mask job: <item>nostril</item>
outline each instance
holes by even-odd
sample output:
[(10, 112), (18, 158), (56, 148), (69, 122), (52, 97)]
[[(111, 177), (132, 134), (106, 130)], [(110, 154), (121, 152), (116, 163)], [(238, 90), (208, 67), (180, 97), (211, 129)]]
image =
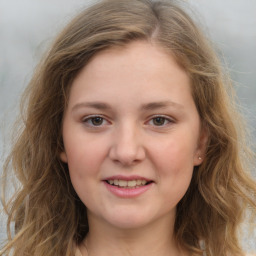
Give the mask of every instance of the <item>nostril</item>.
[(133, 148), (121, 147), (120, 145), (114, 147), (110, 150), (109, 155), (110, 159), (116, 163), (119, 163), (123, 165), (124, 166), (130, 166), (136, 164), (137, 164), (142, 161), (145, 157), (145, 153), (143, 149), (138, 147), (137, 148)]

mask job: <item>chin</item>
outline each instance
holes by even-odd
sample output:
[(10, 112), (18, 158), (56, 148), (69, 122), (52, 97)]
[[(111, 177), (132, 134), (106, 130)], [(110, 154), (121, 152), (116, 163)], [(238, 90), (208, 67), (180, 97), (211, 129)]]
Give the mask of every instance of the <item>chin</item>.
[(152, 211), (139, 211), (141, 212), (136, 211), (132, 211), (132, 208), (124, 209), (117, 211), (113, 214), (113, 212), (108, 215), (109, 216), (104, 216), (106, 221), (111, 225), (114, 227), (121, 229), (135, 229), (142, 228), (154, 222), (156, 218), (158, 217), (154, 215)]
[(121, 217), (113, 219), (110, 224), (114, 227), (120, 229), (128, 230), (131, 229), (137, 229), (145, 227), (146, 225), (150, 223), (151, 222), (144, 219), (146, 218), (138, 218), (138, 216), (134, 217), (130, 216), (128, 217), (123, 218), (125, 217), (119, 218)]

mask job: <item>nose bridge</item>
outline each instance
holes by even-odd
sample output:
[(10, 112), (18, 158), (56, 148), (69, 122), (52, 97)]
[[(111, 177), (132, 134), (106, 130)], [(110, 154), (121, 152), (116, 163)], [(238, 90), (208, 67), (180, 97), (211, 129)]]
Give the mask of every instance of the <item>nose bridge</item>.
[(131, 121), (123, 123), (116, 127), (113, 140), (112, 146), (110, 152), (110, 156), (112, 160), (117, 161), (123, 164), (124, 165), (129, 165), (142, 160), (145, 156), (145, 152), (143, 146), (142, 139), (139, 128), (136, 124), (136, 122), (132, 122)]

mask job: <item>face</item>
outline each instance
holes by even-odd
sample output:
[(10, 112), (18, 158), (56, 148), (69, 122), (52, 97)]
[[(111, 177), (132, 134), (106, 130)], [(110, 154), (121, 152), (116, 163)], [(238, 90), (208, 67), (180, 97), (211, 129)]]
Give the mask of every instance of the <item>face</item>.
[(177, 203), (182, 199), (190, 184), (194, 166), (199, 165), (204, 151), (205, 138), (200, 128), (200, 119), (191, 94), (189, 77), (177, 64), (172, 56), (166, 53), (162, 49), (147, 42), (134, 42), (123, 48), (114, 48), (98, 53), (82, 70), (72, 84), (68, 103), (63, 122), (63, 136), (65, 151), (61, 153), (61, 159), (68, 164), (71, 180), (75, 190), (82, 201), (87, 206), (89, 223), (93, 220), (120, 228), (133, 228), (149, 225), (155, 221), (159, 221), (174, 218)]

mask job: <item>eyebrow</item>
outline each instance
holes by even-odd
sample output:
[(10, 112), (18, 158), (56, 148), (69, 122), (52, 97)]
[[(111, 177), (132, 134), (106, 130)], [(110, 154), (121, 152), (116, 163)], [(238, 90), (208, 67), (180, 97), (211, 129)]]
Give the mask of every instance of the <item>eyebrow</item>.
[(94, 108), (100, 110), (110, 110), (111, 108), (111, 106), (105, 103), (101, 102), (82, 102), (77, 104), (72, 108), (72, 112), (80, 108), (88, 107), (90, 108)]
[[(184, 107), (184, 106), (175, 102), (169, 101), (162, 101), (158, 102), (152, 102), (144, 104), (141, 106), (141, 110), (147, 111), (170, 107), (178, 108), (179, 109), (183, 109)], [(76, 104), (72, 109), (72, 112), (80, 108), (88, 107), (100, 110), (111, 110), (112, 108), (109, 104), (101, 102), (84, 102)]]
[(178, 103), (171, 101), (163, 101), (159, 102), (153, 102), (145, 104), (143, 104), (141, 108), (144, 110), (152, 110), (159, 109), (163, 108), (172, 107), (180, 109), (183, 109), (184, 107), (184, 106)]

